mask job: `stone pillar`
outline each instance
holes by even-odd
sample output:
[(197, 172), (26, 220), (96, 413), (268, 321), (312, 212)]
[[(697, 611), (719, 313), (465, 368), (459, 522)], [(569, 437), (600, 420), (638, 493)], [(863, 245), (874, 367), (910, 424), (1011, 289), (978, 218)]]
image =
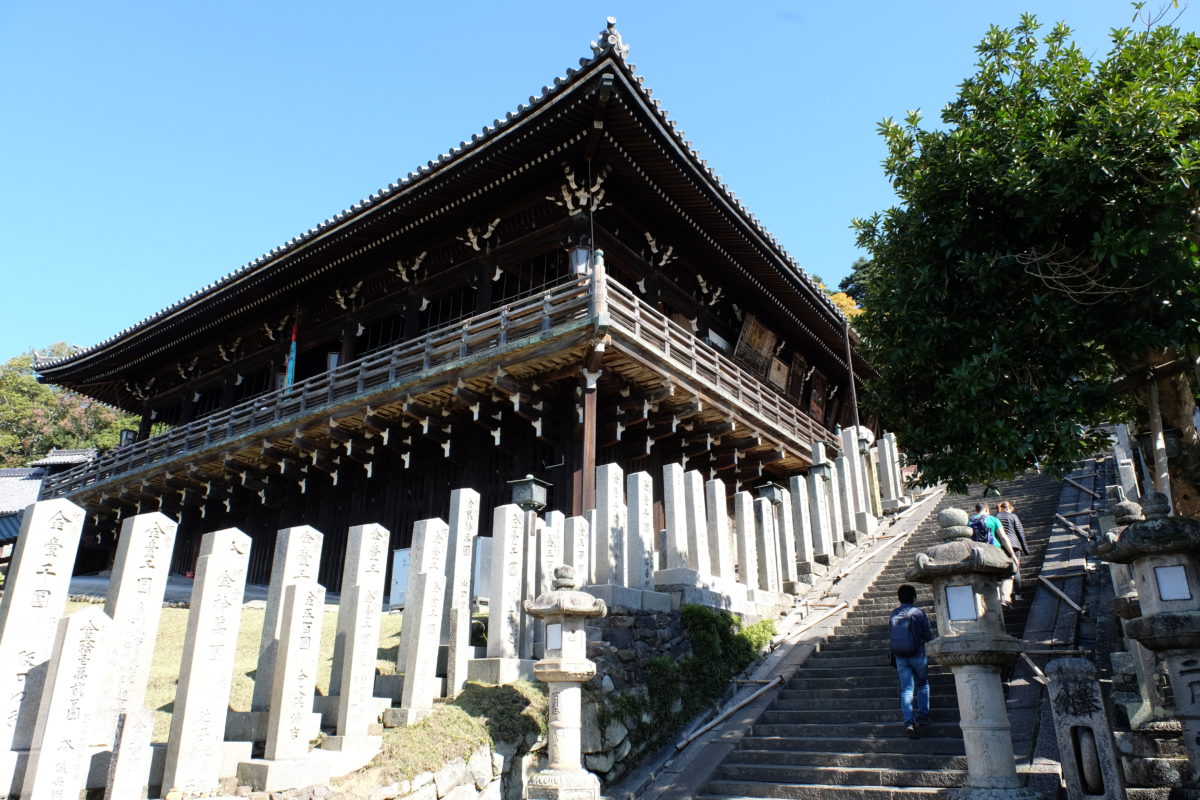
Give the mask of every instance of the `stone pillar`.
[(758, 583), (764, 590), (777, 593), (781, 591), (779, 576), (777, 532), (775, 526), (775, 511), (770, 501), (763, 498), (758, 498), (753, 501), (754, 511), (754, 526), (756, 533), (756, 550), (759, 556), (758, 562), (759, 574)]
[[(628, 526), (629, 586), (636, 589), (649, 590), (653, 588), (654, 556), (653, 489), (651, 476), (644, 472), (629, 474), (626, 481), (626, 493)], [(568, 562), (568, 566), (573, 566), (577, 575), (582, 574), (578, 565)]]
[(312, 579), (288, 585), (285, 590), (279, 647), (274, 663), (275, 668), (264, 755), (266, 760), (296, 760), (307, 756), (310, 738), (309, 727), (312, 711), (324, 611), (325, 589)]
[(436, 666), (445, 578), (442, 574), (422, 573), (414, 578), (410, 588), (410, 607), (420, 611), (412, 617), (412, 623), (402, 629), (402, 636), (408, 639), (407, 653), (400, 709), (387, 711), (386, 718), (390, 724), (411, 725), (431, 711), (434, 698), (438, 695)]
[(707, 576), (712, 574), (711, 556), (708, 540), (708, 526), (706, 515), (703, 478), (699, 472), (693, 470), (686, 473), (684, 477), (685, 491), (685, 510), (688, 552), (688, 566), (700, 575)]
[(110, 634), (111, 621), (105, 613), (95, 606), (65, 617), (59, 621), (32, 736), (32, 745), (20, 795), (22, 800), (55, 800), (78, 797), (86, 782), (89, 760), (87, 741), (91, 719), (106, 688), (108, 674), (105, 645)]
[(852, 426), (838, 430), (838, 434), (843, 456), (846, 460), (844, 473), (839, 467), (839, 478), (842, 482), (843, 492), (847, 496), (849, 514), (844, 514), (848, 527), (852, 527), (857, 514), (867, 508), (866, 489), (862, 466), (862, 458), (858, 441), (858, 428)]
[(105, 800), (121, 800), (144, 797), (147, 792), (152, 759), (151, 741), (154, 721), (154, 712), (143, 707), (119, 715), (114, 740), (113, 754), (109, 764), (104, 796)]
[(686, 509), (683, 466), (676, 464), (668, 464), (663, 467), (664, 486), (663, 499), (666, 533), (666, 542), (665, 561), (663, 568), (667, 570), (689, 568), (691, 559), (689, 549), (687, 514)]
[(472, 488), (456, 489), (451, 494), (449, 555), (451, 566), (448, 597), (444, 597), (444, 606), (449, 609), (445, 615), (448, 625), (448, 642), (446, 688), (446, 697), (455, 697), (464, 688), (467, 681), (468, 663), (473, 653), (470, 643), (472, 605), (471, 590), (472, 586), (474, 550), (478, 538), (480, 494)]
[(832, 555), (839, 559), (845, 555), (846, 549), (845, 543), (846, 519), (843, 513), (843, 491), (836, 462), (829, 462), (829, 469), (827, 473), (826, 489), (828, 496), (828, 508), (831, 521)]
[(579, 591), (572, 568), (564, 566), (555, 571), (554, 590), (524, 604), (527, 613), (545, 621), (547, 633), (546, 657), (534, 664), (535, 675), (549, 686), (548, 741), (549, 767), (531, 775), (524, 795), (531, 800), (600, 800), (600, 785), (597, 778), (583, 769), (581, 759), (581, 685), (595, 675), (595, 665), (586, 658), (587, 639), (583, 624), (586, 619), (603, 617), (607, 612), (604, 602)]
[[(0, 752), (30, 748), (44, 680), (66, 598), (85, 514), (79, 507), (63, 498), (36, 502), (26, 509), (8, 572), (0, 609)], [(3, 762), (4, 774), (0, 774), (0, 788), (7, 788), (14, 783), (15, 758), (9, 757)], [(19, 786), (13, 786), (13, 793), (19, 792)]]
[(163, 781), (164, 793), (172, 788), (191, 793), (214, 792), (219, 786), (222, 746), (251, 542), (250, 538), (237, 529), (231, 528), (207, 534), (202, 538), (201, 556), (197, 562), (166, 756)]
[(803, 476), (792, 476), (789, 481), (791, 504), (792, 526), (795, 536), (797, 552), (797, 566), (798, 578), (801, 582), (812, 583), (817, 575), (825, 571), (824, 565), (816, 564), (812, 522), (807, 479)]
[(853, 543), (858, 542), (858, 533), (854, 525), (856, 515), (854, 489), (852, 482), (852, 470), (847, 456), (843, 454), (834, 459), (834, 473), (838, 490), (834, 498), (835, 504), (839, 512), (842, 523), (841, 531), (843, 539)]
[[(340, 695), (344, 672), (349, 669), (346, 662), (346, 645), (355, 641), (359, 624), (370, 624), (370, 612), (358, 609), (356, 605), (372, 597), (379, 601), (379, 608), (374, 611), (376, 618), (382, 611), (382, 596), (385, 579), (387, 550), (391, 533), (378, 523), (350, 527), (348, 534), (341, 581), (342, 597), (339, 607), (328, 696), (333, 697)], [(349, 592), (356, 587), (362, 587), (353, 604), (348, 601)]]
[(871, 523), (871, 532), (873, 533), (877, 524), (878, 518), (883, 516), (883, 511), (878, 466), (881, 449), (877, 446), (871, 448), (865, 458), (867, 490), (868, 489), (869, 510), (872, 516)]
[(252, 699), (252, 711), (267, 711), (273, 692), (272, 682), (275, 674), (275, 660), (282, 628), (284, 594), (287, 586), (316, 579), (316, 571), (319, 565), (323, 534), (308, 526), (296, 526), (279, 531), (276, 540), (269, 585)]
[(109, 640), (109, 658), (120, 667), (110, 672), (109, 689), (113, 691), (111, 703), (105, 703), (93, 743), (111, 743), (116, 732), (117, 716), (142, 710), (151, 669), (171, 555), (178, 525), (161, 513), (153, 512), (128, 518), (123, 523), (104, 609), (113, 622)]
[(828, 502), (828, 485), (831, 467), (824, 457), (824, 451), (822, 443), (813, 443), (814, 461), (807, 476), (810, 516), (814, 550), (814, 560), (825, 565), (829, 565), (834, 556), (833, 537), (833, 521)]
[[(534, 591), (528, 593), (526, 599), (531, 595), (535, 597), (550, 590), (552, 586), (554, 569), (563, 563), (563, 515), (559, 512), (549, 512), (546, 523), (538, 526), (537, 547), (537, 583)], [(544, 649), (544, 625), (538, 620), (528, 618), (537, 632), (535, 638), (536, 643), (534, 655), (538, 653), (538, 648)], [(548, 521), (552, 519), (557, 520), (557, 528)]]
[(1000, 671), (1017, 658), (1022, 644), (1004, 632), (998, 582), (1011, 572), (1011, 561), (1000, 549), (971, 542), (967, 511), (950, 507), (938, 515), (944, 541), (917, 555), (914, 567), (908, 572), (907, 579), (932, 584), (939, 636), (926, 647), (932, 660), (952, 668), (955, 680), (968, 772), (965, 788), (955, 791), (955, 797), (983, 800), (1037, 798), (1039, 794), (1022, 786), (1014, 765), (1013, 748)]
[(582, 517), (569, 517), (565, 523), (565, 534), (564, 551), (567, 564), (573, 568), (578, 576), (590, 576), (590, 534), (587, 521)]
[(730, 539), (725, 485), (720, 479), (710, 479), (705, 485), (707, 512), (708, 540), (712, 573), (717, 578), (728, 580), (735, 579), (732, 554), (730, 548)]
[(489, 604), (487, 658), (518, 658), (521, 612), (522, 570), (524, 551), (524, 512), (515, 505), (508, 504), (496, 507), (493, 518), (492, 574), (491, 596)]
[(1049, 704), (1053, 713), (1055, 730), (1068, 800), (1084, 800), (1088, 798), (1103, 798), (1107, 800), (1126, 800), (1124, 777), (1093, 663), (1081, 658), (1062, 658), (1051, 661), (1046, 668)]
[(751, 589), (765, 589), (760, 583), (757, 544), (754, 515), (754, 499), (749, 492), (741, 491), (734, 495), (735, 521), (737, 536), (738, 564), (738, 580)]
[[(414, 582), (419, 574), (445, 574), (449, 549), (449, 525), (439, 518), (430, 518), (414, 522), (406, 592), (405, 621), (414, 618), (409, 613), (411, 607)], [(397, 655), (398, 668), (408, 662), (406, 646), (410, 640), (403, 636), (403, 628)], [(439, 633), (442, 626), (439, 621)]]
[(863, 426), (856, 426), (851, 428), (855, 445), (847, 453), (853, 475), (858, 500), (857, 509), (849, 527), (853, 527), (859, 534), (869, 537), (874, 535), (877, 528), (878, 487), (871, 459), (871, 446), (875, 441), (873, 431)]
[(898, 510), (904, 506), (901, 500), (901, 484), (898, 457), (895, 441), (895, 434), (888, 432), (883, 435), (880, 440), (879, 463), (880, 485), (884, 512)]
[(783, 591), (795, 593), (798, 580), (798, 572), (795, 531), (793, 526), (792, 503), (790, 493), (781, 487), (778, 491), (778, 501), (771, 503), (775, 514), (775, 523), (777, 534), (780, 565), (781, 587)]
[(595, 551), (594, 583), (598, 585), (611, 584), (621, 586), (628, 586), (628, 557), (625, 533), (625, 521), (624, 474), (617, 464), (606, 464), (596, 468), (597, 510), (597, 528), (592, 532)]

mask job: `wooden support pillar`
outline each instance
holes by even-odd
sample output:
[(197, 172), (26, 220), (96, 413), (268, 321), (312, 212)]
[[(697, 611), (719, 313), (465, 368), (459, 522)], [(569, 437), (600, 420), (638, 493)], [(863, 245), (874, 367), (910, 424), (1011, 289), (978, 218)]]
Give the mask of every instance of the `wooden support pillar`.
[(355, 320), (349, 320), (343, 327), (341, 333), (341, 346), (339, 354), (338, 367), (351, 361), (356, 357), (357, 349), (358, 332), (359, 326)]
[(139, 426), (137, 437), (138, 441), (143, 441), (149, 439), (153, 423), (153, 413), (148, 403), (144, 405)]
[(576, 505), (575, 514), (578, 515), (596, 507), (596, 491), (595, 480), (597, 433), (597, 399), (598, 381), (601, 374), (600, 369), (593, 372), (584, 370), (583, 399), (582, 452), (579, 468), (579, 501)]

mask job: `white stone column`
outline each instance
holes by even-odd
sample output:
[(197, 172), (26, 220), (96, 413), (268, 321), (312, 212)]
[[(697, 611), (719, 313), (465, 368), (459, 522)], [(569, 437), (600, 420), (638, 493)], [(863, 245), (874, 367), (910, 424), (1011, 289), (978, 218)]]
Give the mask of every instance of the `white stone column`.
[(774, 508), (770, 502), (763, 498), (758, 498), (753, 501), (755, 526), (757, 536), (756, 547), (759, 554), (759, 584), (764, 590), (777, 593), (781, 591), (778, 558), (778, 547)]
[(378, 721), (379, 707), (373, 701), (382, 611), (381, 600), (382, 588), (360, 584), (341, 594), (338, 617), (338, 636), (343, 642), (342, 678), (336, 700), (336, 732), (339, 737), (366, 737), (370, 732), (370, 726)]
[(789, 479), (790, 508), (792, 519), (792, 527), (795, 537), (797, 553), (798, 564), (811, 564), (814, 560), (814, 549), (811, 519), (809, 505), (809, 495), (806, 477), (796, 475)]
[(784, 591), (795, 591), (795, 584), (799, 578), (798, 571), (795, 532), (793, 526), (792, 503), (790, 492), (782, 488), (779, 492), (781, 499), (778, 505), (773, 505), (779, 549), (781, 584)]
[[(412, 544), (409, 563), (404, 621), (411, 619), (410, 610), (413, 582), (417, 575), (427, 573), (444, 575), (446, 571), (449, 543), (449, 525), (439, 518), (428, 518), (414, 523)], [(407, 664), (406, 639), (402, 636), (397, 655), (397, 665)]]
[[(487, 658), (518, 658), (519, 639), (521, 626), (522, 572), (524, 557), (524, 513), (517, 505), (508, 504), (496, 507), (493, 518), (492, 575), (489, 608)], [(409, 595), (413, 591), (410, 584)]]
[(146, 688), (150, 675), (169, 567), (178, 524), (158, 511), (127, 518), (122, 525), (104, 609), (113, 622), (106, 650), (107, 657), (116, 667), (110, 674), (109, 688), (95, 717), (90, 744), (109, 745), (114, 739), (119, 715), (143, 709)]
[(723, 481), (711, 478), (705, 485), (707, 510), (708, 536), (712, 574), (721, 579), (732, 580), (736, 579), (730, 545), (729, 520), (726, 497), (726, 490)]
[[(370, 618), (362, 615), (372, 613), (359, 609), (347, 600), (351, 591), (356, 587), (362, 588), (355, 599), (358, 603), (373, 597), (379, 601), (378, 613), (382, 611), (382, 596), (385, 580), (386, 560), (391, 533), (379, 524), (366, 524), (350, 527), (348, 534), (341, 581), (341, 600), (339, 604), (334, 650), (328, 696), (333, 697), (340, 695), (343, 675), (347, 670), (346, 647), (355, 641), (361, 620), (366, 624)], [(372, 666), (376, 658), (372, 655)]]
[(844, 538), (848, 538), (853, 542), (857, 540), (854, 522), (857, 513), (856, 504), (856, 498), (853, 486), (853, 474), (849, 459), (844, 453), (834, 459), (836, 482), (838, 489), (835, 500), (842, 524), (841, 530)]
[(312, 711), (324, 611), (325, 589), (312, 579), (290, 584), (285, 590), (279, 648), (275, 660), (275, 668), (264, 755), (266, 760), (296, 760), (307, 756), (310, 738), (309, 727)]
[(408, 633), (409, 641), (400, 710), (393, 716), (389, 715), (391, 721), (404, 725), (411, 725), (430, 712), (437, 693), (436, 663), (445, 579), (443, 575), (424, 573), (415, 577), (409, 592), (419, 604), (420, 613), (414, 617), (414, 624), (401, 630), (403, 635)]
[(754, 499), (749, 492), (741, 491), (734, 494), (735, 520), (738, 550), (738, 580), (751, 589), (759, 589), (766, 588), (761, 585), (757, 549), (757, 538), (754, 514)]
[(32, 745), (20, 795), (23, 800), (57, 800), (77, 797), (84, 788), (89, 765), (88, 738), (91, 719), (106, 688), (108, 675), (105, 643), (111, 632), (111, 619), (98, 608), (94, 606), (64, 617), (59, 621), (32, 736)]
[(685, 514), (689, 561), (688, 566), (704, 577), (712, 575), (712, 569), (708, 536), (708, 526), (706, 515), (703, 476), (697, 471), (690, 471), (684, 474), (685, 498)]
[(104, 796), (105, 800), (121, 800), (144, 797), (147, 791), (152, 760), (151, 742), (154, 722), (154, 712), (144, 707), (119, 715), (114, 742), (113, 754), (109, 764)]
[(589, 527), (586, 518), (580, 517), (569, 517), (565, 523), (565, 538), (564, 549), (568, 565), (572, 566), (576, 575), (580, 577), (581, 582), (586, 582), (588, 577), (591, 573), (590, 564), (590, 557), (591, 551)]
[(165, 762), (163, 786), (193, 793), (213, 792), (219, 787), (222, 745), (251, 543), (251, 539), (236, 528), (205, 534), (202, 541), (201, 556), (197, 562)]
[(668, 464), (663, 467), (664, 485), (663, 500), (666, 534), (666, 545), (664, 569), (690, 568), (691, 560), (688, 537), (687, 506), (685, 499), (684, 476), (683, 467), (678, 464)]
[[(54, 499), (35, 503), (26, 509), (8, 572), (0, 609), (0, 752), (30, 748), (43, 685), (60, 618), (64, 610), (73, 566), (85, 515), (82, 509), (65, 499)], [(0, 775), (0, 789), (13, 785), (15, 758), (4, 760), (5, 775)]]
[(478, 539), (480, 496), (474, 489), (458, 489), (451, 493), (450, 524), (451, 533), (450, 552), (452, 564), (447, 618), (449, 622), (449, 647), (447, 655), (446, 697), (455, 697), (466, 687), (468, 664), (474, 653), (470, 643), (472, 604), (471, 593), (473, 573), (474, 546)]
[(628, 586), (628, 558), (625, 525), (624, 473), (617, 464), (606, 464), (596, 468), (597, 529), (593, 531), (593, 541), (595, 549), (595, 584), (600, 585), (610, 584), (622, 586)]
[(276, 540), (269, 585), (252, 700), (252, 711), (267, 711), (274, 691), (271, 684), (275, 671), (274, 665), (283, 623), (283, 598), (287, 586), (316, 579), (324, 534), (309, 526), (296, 526), (279, 531)]
[(842, 491), (839, 473), (835, 463), (830, 463), (827, 474), (826, 489), (828, 497), (828, 505), (832, 526), (833, 555), (839, 558), (843, 556), (845, 552), (844, 532), (847, 530), (845, 518), (842, 513)]
[[(631, 588), (647, 590), (653, 588), (654, 556), (653, 492), (652, 478), (647, 472), (630, 473), (626, 481), (627, 514), (628, 520), (629, 584)], [(576, 575), (581, 573), (576, 568)]]
[(829, 482), (831, 466), (825, 458), (823, 444), (813, 443), (813, 464), (810, 469), (807, 479), (815, 559), (828, 564), (834, 556), (833, 533), (835, 527), (829, 502)]
[(839, 430), (839, 438), (843, 455), (846, 459), (844, 474), (839, 468), (839, 478), (843, 484), (843, 492), (848, 496), (849, 513), (844, 515), (852, 527), (858, 512), (865, 511), (868, 507), (866, 488), (858, 439), (860, 433), (855, 425)]

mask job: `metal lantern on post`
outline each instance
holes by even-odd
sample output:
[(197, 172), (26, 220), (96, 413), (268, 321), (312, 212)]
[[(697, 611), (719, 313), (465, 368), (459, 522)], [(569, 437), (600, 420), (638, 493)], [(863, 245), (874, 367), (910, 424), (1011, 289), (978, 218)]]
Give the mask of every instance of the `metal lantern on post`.
[[(522, 597), (533, 597), (537, 595), (538, 512), (545, 508), (548, 502), (548, 491), (552, 484), (528, 474), (524, 478), (508, 481), (511, 491), (511, 502), (524, 511), (524, 533), (525, 551)], [(534, 658), (535, 641), (540, 641), (540, 626), (526, 615), (522, 615), (518, 647), (520, 658)]]
[(581, 686), (595, 675), (595, 664), (586, 657), (587, 639), (584, 620), (604, 617), (608, 611), (605, 602), (579, 590), (573, 567), (563, 565), (555, 569), (553, 590), (523, 604), (526, 613), (543, 621), (546, 628), (546, 655), (534, 665), (535, 676), (549, 686), (549, 710), (548, 733), (549, 767), (531, 776), (528, 782), (526, 796), (532, 800), (600, 800), (600, 785), (598, 779), (582, 767), (581, 726)]
[(917, 555), (916, 562), (906, 577), (910, 580), (932, 584), (939, 636), (926, 649), (932, 659), (951, 668), (954, 675), (968, 767), (967, 785), (955, 796), (998, 798), (1038, 798), (1041, 794), (1021, 786), (1014, 764), (1013, 748), (1000, 670), (1018, 657), (1021, 642), (1004, 632), (999, 582), (1011, 572), (1011, 561), (1001, 549), (972, 542), (967, 511), (950, 507), (937, 516), (944, 541)]
[(1130, 501), (1118, 503), (1114, 510), (1117, 520), (1134, 519), (1116, 537), (1096, 546), (1096, 554), (1105, 561), (1131, 565), (1138, 598), (1140, 615), (1128, 620), (1125, 627), (1127, 635), (1162, 657), (1172, 686), (1177, 715), (1183, 730), (1182, 738), (1189, 758), (1189, 770), (1184, 782), (1186, 796), (1200, 797), (1200, 682), (1196, 675), (1200, 670), (1200, 522), (1182, 517), (1168, 517), (1168, 498), (1157, 492), (1147, 496), (1144, 508)]
[(524, 478), (507, 481), (511, 488), (511, 502), (525, 511), (535, 513), (545, 508), (548, 500), (548, 490), (552, 485), (551, 483), (537, 478), (528, 473)]
[(755, 487), (758, 497), (768, 500), (772, 505), (777, 507), (782, 504), (786, 489), (778, 483), (770, 482)]

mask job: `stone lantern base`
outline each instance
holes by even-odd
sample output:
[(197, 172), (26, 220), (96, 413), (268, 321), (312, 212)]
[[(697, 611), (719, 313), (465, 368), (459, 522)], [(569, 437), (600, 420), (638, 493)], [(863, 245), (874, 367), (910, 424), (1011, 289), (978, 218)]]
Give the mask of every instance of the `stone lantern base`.
[(530, 800), (600, 800), (600, 783), (597, 777), (584, 769), (570, 770), (547, 769), (530, 776), (526, 788), (526, 797)]

